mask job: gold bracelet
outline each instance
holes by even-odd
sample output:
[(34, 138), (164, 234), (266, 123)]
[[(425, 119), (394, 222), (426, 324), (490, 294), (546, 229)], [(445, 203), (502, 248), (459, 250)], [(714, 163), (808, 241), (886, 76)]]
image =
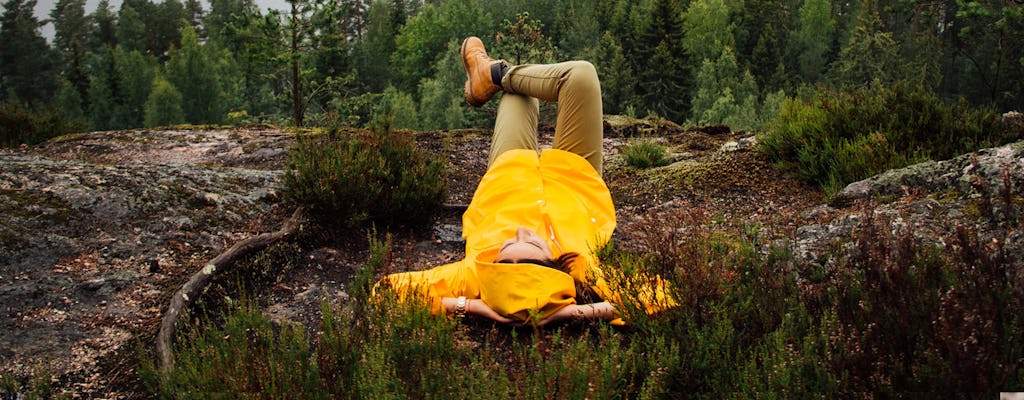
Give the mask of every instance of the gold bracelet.
[(457, 318), (464, 318), (466, 313), (467, 300), (465, 296), (460, 296), (457, 298), (455, 312)]

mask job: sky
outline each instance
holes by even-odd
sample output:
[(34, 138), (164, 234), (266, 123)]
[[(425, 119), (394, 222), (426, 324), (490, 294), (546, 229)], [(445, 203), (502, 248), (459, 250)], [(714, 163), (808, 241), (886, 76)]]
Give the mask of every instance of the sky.
[[(35, 11), (37, 18), (41, 20), (49, 18), (49, 14), (54, 8), (58, 0), (37, 0)], [(288, 3), (284, 0), (255, 0), (256, 4), (262, 12), (268, 8), (283, 10), (288, 9)], [(54, 30), (52, 24), (47, 24), (42, 28), (41, 33), (48, 40), (52, 40)], [(85, 9), (87, 14), (92, 13), (101, 0), (86, 0), (86, 4)], [(112, 9), (115, 13), (119, 10), (122, 0), (108, 0)], [(205, 9), (209, 11), (209, 5), (208, 1), (202, 1)], [(162, 0), (153, 1), (159, 4)], [(183, 3), (185, 0), (178, 0)]]

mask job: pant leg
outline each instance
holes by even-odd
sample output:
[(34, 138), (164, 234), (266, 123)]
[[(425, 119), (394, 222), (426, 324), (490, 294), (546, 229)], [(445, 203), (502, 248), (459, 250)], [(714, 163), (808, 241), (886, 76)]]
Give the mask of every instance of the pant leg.
[(596, 70), (593, 65), (585, 61), (572, 61), (555, 64), (513, 66), (502, 79), (502, 86), (506, 94), (512, 93), (526, 95), (548, 101), (557, 101), (558, 111), (553, 148), (573, 152), (588, 160), (599, 174), (602, 173), (602, 142), (603, 138), (602, 105), (600, 85)]
[(535, 98), (519, 94), (504, 93), (501, 97), (498, 108), (489, 156), (488, 169), (499, 155), (508, 150), (519, 149), (528, 149), (537, 150), (539, 109), (539, 101)]

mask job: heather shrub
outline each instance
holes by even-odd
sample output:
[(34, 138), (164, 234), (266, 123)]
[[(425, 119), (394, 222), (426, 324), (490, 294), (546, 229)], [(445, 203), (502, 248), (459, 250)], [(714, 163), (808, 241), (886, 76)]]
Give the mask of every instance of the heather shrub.
[[(391, 268), (390, 238), (369, 237), (370, 257), (349, 286), (349, 298), (324, 303), (318, 335), (283, 324), (268, 324), (266, 315), (241, 307), (221, 323), (204, 323), (180, 338), (175, 352), (181, 363), (170, 376), (161, 378), (148, 366), (153, 390), (168, 396), (212, 391), (220, 393), (255, 393), (268, 398), (420, 398), (457, 397), (489, 399), (520, 398), (762, 398), (823, 397), (903, 397), (905, 393), (981, 393), (1024, 389), (1024, 339), (1018, 334), (1024, 323), (1024, 300), (1019, 263), (1004, 250), (1007, 236), (990, 240), (970, 226), (953, 229), (942, 248), (917, 244), (910, 229), (892, 229), (893, 221), (870, 215), (855, 229), (835, 265), (807, 264), (794, 258), (789, 246), (761, 232), (757, 225), (728, 231), (697, 204), (648, 216), (628, 245), (615, 242), (598, 251), (610, 286), (621, 296), (614, 302), (629, 325), (617, 328), (597, 321), (577, 321), (541, 328), (514, 328), (469, 316), (461, 321), (431, 314), (428, 299), (411, 296), (402, 301), (385, 286), (372, 291), (374, 279)], [(650, 315), (643, 309), (641, 287), (661, 284), (679, 306)]]
[(636, 168), (647, 168), (663, 166), (668, 164), (667, 151), (665, 147), (650, 140), (638, 140), (623, 147), (622, 152), (627, 165)]
[(982, 148), (998, 145), (1017, 139), (1018, 133), (1001, 131), (998, 116), (993, 110), (972, 107), (963, 102), (948, 104), (933, 94), (903, 83), (890, 86), (876, 85), (849, 93), (821, 87), (809, 100), (786, 100), (778, 117), (770, 123), (768, 132), (758, 139), (761, 149), (782, 168), (793, 171), (797, 176), (820, 185), (830, 195), (851, 183), (891, 169), (930, 159), (942, 160)]
[(410, 134), (397, 133), (389, 130), (361, 131), (330, 129), (326, 135), (301, 136), (289, 152), (283, 190), (285, 198), (294, 203), (306, 207), (318, 222), (325, 227), (354, 227), (372, 223), (384, 226), (405, 226), (418, 227), (430, 223), (445, 198), (444, 167), (440, 160), (419, 150)]

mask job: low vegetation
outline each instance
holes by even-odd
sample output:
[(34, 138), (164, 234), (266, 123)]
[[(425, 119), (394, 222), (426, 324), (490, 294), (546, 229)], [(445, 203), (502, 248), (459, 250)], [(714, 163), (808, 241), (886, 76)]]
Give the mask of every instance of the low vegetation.
[(547, 329), (510, 328), (471, 318), (462, 323), (430, 314), (422, 304), (397, 302), (387, 291), (370, 296), (371, 283), (388, 265), (390, 240), (370, 237), (371, 256), (350, 287), (350, 297), (340, 304), (326, 301), (317, 334), (288, 323), (276, 323), (250, 305), (236, 307), (220, 322), (197, 323), (177, 344), (178, 366), (171, 375), (161, 378), (151, 368), (147, 374), (150, 388), (165, 397), (186, 397), (208, 393), (260, 393), (260, 397), (325, 398), (432, 398), (452, 395), (474, 398), (567, 398), (786, 397), (793, 393), (876, 393), (886, 398), (904, 392), (962, 393), (1024, 390), (1024, 339), (1018, 334), (1024, 322), (1024, 299), (1013, 261), (999, 249), (1001, 241), (983, 241), (973, 228), (961, 227), (946, 239), (950, 245), (940, 248), (917, 244), (907, 229), (892, 230), (885, 218), (865, 218), (850, 240), (850, 256), (834, 267), (796, 261), (788, 245), (766, 241), (755, 226), (736, 232), (715, 231), (714, 216), (694, 204), (668, 215), (653, 216), (636, 249), (605, 248), (600, 254), (609, 271), (618, 271), (611, 279), (626, 294), (639, 277), (658, 275), (666, 280), (680, 306), (648, 317), (628, 294), (618, 306), (630, 325), (621, 329), (598, 323), (572, 323)]
[(638, 140), (629, 144), (622, 148), (622, 153), (627, 165), (636, 168), (647, 168), (663, 166), (668, 164), (667, 150), (664, 146), (650, 140)]
[(445, 199), (444, 164), (438, 159), (419, 150), (412, 136), (385, 129), (366, 131), (331, 128), (323, 135), (300, 136), (288, 154), (286, 172), (283, 179), (285, 199), (306, 208), (322, 226), (332, 228), (362, 227), (372, 223), (384, 226), (406, 226), (419, 227), (431, 221)]
[(819, 185), (830, 195), (851, 183), (894, 168), (902, 167), (925, 160), (942, 160), (982, 148), (994, 146), (1020, 139), (1022, 132), (1006, 132), (1001, 129), (999, 115), (990, 109), (973, 107), (963, 102), (949, 105), (935, 95), (906, 84), (884, 85), (876, 84), (870, 87), (851, 91), (840, 91), (822, 88), (807, 100), (790, 100), (785, 102), (779, 115), (759, 140), (762, 150), (782, 168), (793, 171), (797, 176)]

